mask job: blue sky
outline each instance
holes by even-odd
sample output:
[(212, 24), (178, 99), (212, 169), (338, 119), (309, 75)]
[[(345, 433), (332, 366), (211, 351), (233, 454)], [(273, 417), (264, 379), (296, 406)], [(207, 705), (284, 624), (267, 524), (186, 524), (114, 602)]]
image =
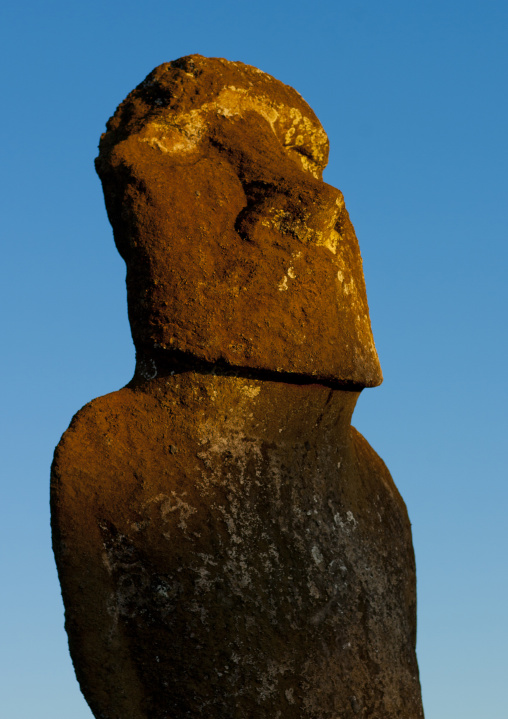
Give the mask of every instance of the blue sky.
[(90, 399), (123, 386), (133, 373), (134, 355), (126, 313), (123, 264), (115, 249), (93, 163), (100, 134), (119, 101), (158, 64), (193, 52), (251, 63), (296, 88), (315, 110), (329, 136), (332, 148), (325, 180), (342, 190), (360, 241), (374, 333), (386, 381), (381, 388), (363, 391), (353, 421), (387, 463), (407, 504), (413, 525), (418, 577), (418, 649), (426, 719), (507, 719), (507, 633), (507, 369), (507, 139), (508, 4), (500, 1), (352, 1), (165, 2), (33, 0), (0, 10), (2, 94), (2, 256), (0, 284), (4, 345), (0, 360), (3, 374), (1, 521), (2, 571), (0, 665), (0, 713), (10, 719), (92, 719), (74, 678), (63, 628), (63, 612), (50, 545), (48, 487), (52, 452), (74, 413)]

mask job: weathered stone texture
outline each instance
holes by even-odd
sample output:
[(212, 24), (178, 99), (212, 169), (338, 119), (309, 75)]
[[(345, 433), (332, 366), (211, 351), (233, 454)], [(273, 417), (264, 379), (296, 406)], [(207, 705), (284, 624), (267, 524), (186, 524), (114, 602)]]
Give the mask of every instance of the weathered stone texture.
[(328, 140), (318, 120), (297, 92), (252, 67), (196, 56), (158, 67), (120, 105), (101, 140), (97, 169), (104, 186), (107, 207), (119, 251), (126, 261), (129, 314), (135, 345), (178, 349), (209, 361), (225, 360), (231, 365), (313, 375), (321, 379), (374, 387), (383, 378), (372, 338), (359, 248), (341, 193), (320, 179), (328, 156)]
[(415, 719), (423, 717), (416, 660), (415, 568), (407, 510), (384, 464), (350, 422), (360, 389), (382, 380), (371, 334), (358, 245), (339, 192), (320, 181), (327, 154), (327, 139), (314, 114), (294, 90), (245, 65), (195, 56), (158, 67), (119, 107), (102, 139), (98, 165), (118, 248), (126, 261), (130, 320), (137, 349), (137, 372), (128, 387), (87, 404), (75, 417), (56, 450), (52, 473), (52, 507), (54, 546), (62, 588), (71, 653), (81, 688), (97, 719), (355, 719)]

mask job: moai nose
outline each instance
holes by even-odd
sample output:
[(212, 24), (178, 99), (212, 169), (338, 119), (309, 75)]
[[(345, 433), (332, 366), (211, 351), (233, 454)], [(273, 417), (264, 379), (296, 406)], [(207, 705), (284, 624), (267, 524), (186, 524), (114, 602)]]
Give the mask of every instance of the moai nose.
[(303, 172), (299, 172), (299, 184), (294, 183), (294, 178), (287, 179), (275, 178), (272, 182), (254, 183), (246, 185), (247, 205), (238, 216), (236, 223), (236, 229), (243, 238), (252, 242), (273, 241), (274, 230), (278, 235), (289, 235), (306, 245), (325, 246), (335, 254), (340, 235), (337, 230), (344, 207), (343, 195), (338, 189), (317, 180)]

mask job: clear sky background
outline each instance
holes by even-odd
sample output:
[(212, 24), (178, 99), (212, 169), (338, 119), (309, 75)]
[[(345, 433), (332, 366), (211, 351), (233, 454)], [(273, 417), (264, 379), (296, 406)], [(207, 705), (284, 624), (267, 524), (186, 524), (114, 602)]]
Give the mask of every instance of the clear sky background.
[(331, 154), (324, 180), (342, 190), (360, 242), (374, 333), (385, 377), (383, 387), (362, 392), (353, 421), (387, 463), (408, 506), (413, 527), (418, 579), (418, 650), (426, 719), (508, 719), (507, 524), (507, 250), (508, 5), (505, 0), (361, 0), (168, 2), (29, 0), (0, 10), (1, 94), (1, 230), (2, 386), (1, 471), (0, 715), (8, 719), (92, 719), (73, 674), (63, 627), (63, 610), (50, 542), (48, 497), (51, 454), (74, 413), (90, 399), (122, 387), (133, 375), (134, 353), (127, 320), (123, 263), (115, 249), (93, 163), (100, 134), (117, 105), (157, 64), (193, 53), (239, 60), (256, 66), (297, 89), (315, 110), (330, 138)]

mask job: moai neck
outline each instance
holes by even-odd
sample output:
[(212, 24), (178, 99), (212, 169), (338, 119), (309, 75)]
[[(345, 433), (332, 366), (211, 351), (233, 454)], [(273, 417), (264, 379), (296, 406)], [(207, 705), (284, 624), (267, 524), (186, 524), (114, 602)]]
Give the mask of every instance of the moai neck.
[(236, 369), (201, 362), (193, 358), (171, 355), (161, 352), (149, 355), (138, 353), (136, 372), (128, 387), (152, 396), (170, 408), (192, 407), (196, 422), (213, 428), (214, 432), (225, 436), (239, 432), (266, 442), (277, 443), (282, 447), (289, 441), (300, 443), (315, 442), (320, 434), (332, 432), (336, 442), (344, 447), (348, 442), (351, 418), (360, 392), (357, 388), (341, 389), (339, 385), (329, 386), (315, 382), (309, 378), (256, 370)]

